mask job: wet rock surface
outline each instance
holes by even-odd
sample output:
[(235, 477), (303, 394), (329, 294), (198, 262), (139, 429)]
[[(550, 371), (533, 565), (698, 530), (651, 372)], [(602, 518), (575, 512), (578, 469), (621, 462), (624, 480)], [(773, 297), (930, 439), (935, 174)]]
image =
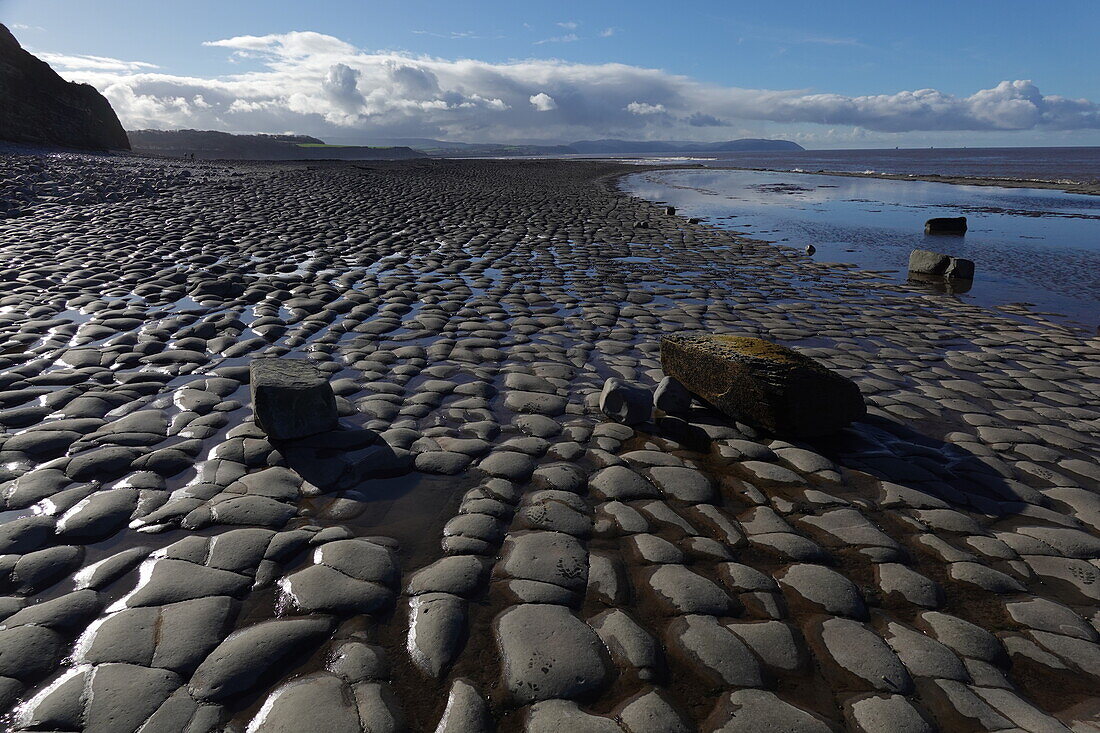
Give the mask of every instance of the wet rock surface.
[[(917, 249), (910, 253), (908, 265), (908, 272), (910, 276), (930, 278), (939, 278), (947, 280), (973, 280), (975, 272), (975, 265), (973, 261), (927, 250)], [(928, 233), (955, 233), (950, 226), (936, 225), (938, 231)], [(926, 226), (926, 232), (934, 221), (956, 221), (951, 219), (944, 220), (931, 219)], [(965, 233), (966, 225), (964, 217), (961, 226), (961, 231)]]
[[(704, 227), (616, 193), (610, 177), (625, 169), (601, 163), (434, 161), (400, 163), (220, 165), (70, 155), (6, 155), (0, 271), (0, 696), (10, 730), (630, 730), (1065, 730), (1097, 719), (1095, 692), (1100, 683), (1100, 503), (1096, 502), (1100, 344), (1034, 315), (1012, 317)], [(798, 440), (708, 409), (665, 380), (658, 343), (664, 335), (699, 331), (766, 339), (813, 358), (857, 385), (868, 412), (832, 436)], [(331, 390), (335, 429), (286, 441), (257, 426), (251, 400), (256, 359), (305, 360)], [(609, 379), (647, 393), (627, 425), (607, 418), (600, 397)]]
[(925, 232), (928, 234), (964, 234), (967, 230), (967, 217), (938, 217), (926, 220), (925, 225)]
[(865, 415), (864, 400), (855, 383), (807, 356), (776, 343), (754, 337), (720, 334), (679, 334), (662, 337), (660, 348), (662, 369), (690, 391), (729, 416), (786, 437), (805, 438), (825, 436), (838, 431)]
[(250, 382), (255, 423), (271, 438), (277, 440), (292, 440), (330, 431), (337, 427), (339, 417), (334, 393), (323, 371), (306, 359), (262, 358), (253, 360), (250, 365)]

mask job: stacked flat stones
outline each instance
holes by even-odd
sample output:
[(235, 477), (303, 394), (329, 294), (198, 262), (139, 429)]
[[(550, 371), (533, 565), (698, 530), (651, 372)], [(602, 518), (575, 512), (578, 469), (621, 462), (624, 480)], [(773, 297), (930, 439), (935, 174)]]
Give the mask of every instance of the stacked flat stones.
[[(625, 169), (596, 163), (433, 162), (412, 164), (215, 166), (64, 156), (7, 158), (19, 193), (0, 229), (5, 289), (0, 302), (0, 467), (5, 515), (0, 526), (0, 696), (12, 730), (120, 731), (371, 730), (794, 730), (1064, 730), (1086, 712), (1100, 682), (1099, 602), (1098, 342), (1020, 311), (1009, 317), (786, 249), (740, 240), (615, 193), (605, 177)], [(660, 337), (689, 330), (779, 341), (857, 383), (868, 413), (829, 439), (779, 437), (693, 402), (668, 381), (659, 359)], [(331, 386), (339, 430), (274, 441), (253, 419), (248, 364), (261, 358), (308, 359)], [(659, 410), (632, 427), (606, 420), (599, 399), (607, 379), (655, 393)], [(57, 201), (34, 191), (43, 181), (69, 196), (93, 179), (79, 199)]]

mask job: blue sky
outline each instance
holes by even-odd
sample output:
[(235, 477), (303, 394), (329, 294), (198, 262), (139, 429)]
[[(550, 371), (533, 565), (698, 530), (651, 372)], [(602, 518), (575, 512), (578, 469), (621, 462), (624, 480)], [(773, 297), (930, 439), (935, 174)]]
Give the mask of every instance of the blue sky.
[(367, 142), (380, 136), (423, 136), (473, 140), (560, 141), (599, 136), (717, 140), (746, 136), (790, 137), (810, 147), (874, 147), (900, 145), (1035, 145), (1100, 144), (1100, 46), (1100, 3), (1068, 0), (1051, 5), (1020, 1), (826, 2), (420, 2), (200, 0), (181, 2), (110, 0), (0, 0), (0, 19), (30, 48), (66, 76), (99, 86), (130, 128), (187, 126), (242, 131), (303, 132), (329, 139)]

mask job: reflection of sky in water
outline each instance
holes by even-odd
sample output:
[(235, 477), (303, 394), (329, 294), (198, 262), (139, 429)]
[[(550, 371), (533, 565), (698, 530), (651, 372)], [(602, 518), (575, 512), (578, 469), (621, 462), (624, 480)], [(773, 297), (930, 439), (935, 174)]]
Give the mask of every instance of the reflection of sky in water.
[[(681, 215), (703, 217), (709, 222), (755, 237), (801, 248), (813, 243), (819, 260), (849, 262), (868, 269), (897, 270), (903, 279), (909, 252), (918, 246), (976, 260), (977, 274), (973, 289), (963, 298), (990, 305), (1018, 302), (1034, 303), (1040, 310), (1058, 312), (1092, 328), (1100, 319), (1100, 197), (1037, 189), (1011, 189), (926, 182), (731, 170), (674, 170), (640, 173), (624, 179), (623, 189), (642, 197), (675, 205)], [(924, 220), (940, 216), (967, 216), (970, 231), (963, 237), (923, 235)]]

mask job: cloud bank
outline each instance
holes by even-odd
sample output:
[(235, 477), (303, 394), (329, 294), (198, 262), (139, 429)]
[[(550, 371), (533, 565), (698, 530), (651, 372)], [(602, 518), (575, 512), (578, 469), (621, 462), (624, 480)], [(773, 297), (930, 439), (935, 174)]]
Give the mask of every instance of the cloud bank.
[(85, 56), (42, 55), (67, 78), (91, 83), (108, 97), (127, 129), (192, 127), (244, 132), (285, 131), (350, 138), (423, 136), (480, 141), (535, 140), (555, 141), (597, 137), (721, 139), (756, 122), (828, 126), (883, 133), (946, 131), (1100, 130), (1100, 105), (1089, 100), (1043, 94), (1030, 80), (1006, 81), (964, 97), (926, 88), (883, 95), (851, 96), (795, 90), (762, 90), (713, 85), (660, 70), (621, 64), (582, 64), (553, 60), (523, 60), (501, 63), (419, 56), (396, 52), (369, 52), (333, 37), (311, 31), (259, 36), (243, 36), (206, 42), (206, 46), (228, 50), (241, 72), (209, 79), (163, 73), (151, 64)]

